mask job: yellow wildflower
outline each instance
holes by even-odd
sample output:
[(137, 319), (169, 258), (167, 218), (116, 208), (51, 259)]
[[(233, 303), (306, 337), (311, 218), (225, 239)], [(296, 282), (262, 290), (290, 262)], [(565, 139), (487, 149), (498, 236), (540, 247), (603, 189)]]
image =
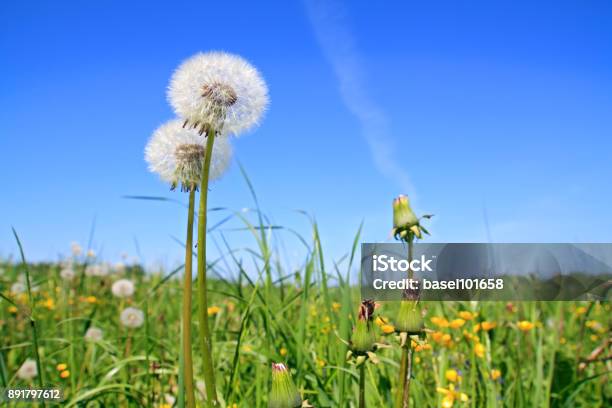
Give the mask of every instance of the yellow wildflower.
[(561, 337), (560, 342), (560, 344), (564, 345), (564, 343), (565, 345), (567, 341), (565, 337)]
[(208, 316), (213, 316), (217, 314), (221, 311), (221, 308), (217, 306), (209, 306), (207, 310)]
[(247, 344), (243, 346), (243, 351), (249, 353), (247, 352), (251, 352), (253, 350), (251, 346)]
[(447, 380), (448, 381), (454, 383), (459, 382), (461, 379), (461, 377), (458, 372), (454, 369), (447, 369), (445, 373), (445, 377)]
[(449, 323), (449, 327), (454, 328), (452, 329), (457, 329), (461, 327), (465, 324), (466, 321), (464, 319), (458, 318), (453, 320)]
[(55, 307), (55, 303), (53, 299), (51, 298), (47, 298), (46, 300), (42, 302), (42, 305), (48, 309), (49, 310), (53, 310)]
[(280, 350), (280, 355), (282, 356), (286, 356), (288, 352), (288, 350), (284, 347), (283, 346)]
[(437, 392), (444, 395), (442, 402), (442, 408), (451, 408), (454, 404), (455, 400), (458, 400), (462, 402), (467, 402), (469, 398), (468, 398), (467, 394), (461, 392), (455, 391), (455, 387), (454, 384), (449, 384), (449, 388), (447, 389), (440, 387), (437, 388)]
[(590, 339), (594, 342), (596, 342), (598, 340), (598, 336), (594, 334), (593, 333), (590, 337)]
[(338, 311), (341, 309), (341, 304), (337, 302), (334, 302), (332, 305), (332, 307), (333, 311), (337, 312)]
[(8, 308), (9, 313), (14, 314), (16, 314), (18, 310), (18, 308), (16, 306), (12, 305)]
[(67, 364), (63, 363), (61, 363), (57, 365), (56, 368), (57, 371), (63, 371), (67, 369)]
[(492, 369), (490, 374), (490, 378), (494, 381), (495, 381), (501, 377), (501, 371), (497, 369)]
[(585, 323), (585, 326), (588, 327), (588, 328), (600, 333), (604, 333), (607, 331), (606, 330), (600, 322), (594, 320), (590, 320)]
[(317, 365), (321, 368), (323, 368), (326, 364), (325, 360), (321, 359), (317, 359)]
[(486, 350), (484, 345), (480, 343), (476, 343), (474, 347), (474, 351), (477, 356), (481, 358), (483, 358)]
[(476, 333), (480, 331), (481, 330), (485, 331), (489, 331), (495, 328), (498, 324), (494, 322), (484, 321), (480, 323), (479, 323), (474, 326), (473, 331)]
[(65, 370), (61, 372), (60, 375), (61, 378), (64, 379), (68, 378), (70, 376), (70, 372), (69, 370)]
[(435, 316), (431, 318), (430, 317), (430, 321), (437, 326), (441, 328), (443, 328), (448, 327), (449, 323), (446, 318), (437, 316)]
[(469, 311), (460, 311), (458, 314), (460, 318), (461, 318), (467, 321), (472, 320), (475, 316), (476, 318), (476, 313), (473, 313)]
[(392, 325), (386, 324), (382, 326), (381, 329), (385, 334), (390, 334), (395, 332), (395, 327)]
[(577, 308), (576, 308), (575, 312), (577, 315), (581, 315), (586, 313), (587, 309), (585, 306), (581, 306)]
[(535, 327), (534, 323), (524, 320), (523, 321), (519, 321), (517, 324), (518, 329), (524, 332), (525, 332), (529, 331)]

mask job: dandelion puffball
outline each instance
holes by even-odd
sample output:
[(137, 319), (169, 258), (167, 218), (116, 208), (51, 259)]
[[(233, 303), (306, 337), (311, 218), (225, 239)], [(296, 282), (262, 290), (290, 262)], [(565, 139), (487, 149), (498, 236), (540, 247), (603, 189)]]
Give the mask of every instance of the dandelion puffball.
[(120, 298), (124, 298), (129, 297), (133, 295), (135, 291), (135, 287), (133, 282), (127, 279), (120, 279), (113, 283), (111, 290), (114, 296)]
[(221, 52), (198, 53), (181, 64), (172, 76), (168, 91), (168, 98), (177, 115), (184, 119), (185, 124), (199, 129), (200, 134), (206, 131), (212, 126), (214, 130), (226, 134), (236, 135), (258, 124), (269, 102), (267, 86), (257, 70), (241, 57)]
[(101, 329), (100, 329), (96, 327), (92, 326), (87, 329), (87, 330), (84, 336), (85, 340), (91, 342), (97, 342), (101, 341), (103, 337), (103, 333)]
[(14, 294), (19, 294), (24, 293), (26, 289), (25, 285), (21, 282), (14, 282), (11, 287), (10, 292)]
[[(204, 164), (206, 139), (198, 135), (196, 130), (189, 128), (184, 128), (180, 120), (172, 120), (161, 126), (155, 131), (145, 150), (145, 158), (149, 165), (150, 171), (157, 173), (163, 180), (169, 182), (174, 190), (180, 183), (182, 191), (188, 191), (199, 186), (202, 168)], [(228, 168), (231, 161), (232, 153), (231, 143), (226, 138), (218, 138), (214, 144), (210, 167), (209, 180), (215, 180), (220, 178)]]
[(76, 275), (75, 272), (71, 266), (68, 266), (63, 268), (60, 272), (60, 276), (63, 280), (68, 281), (70, 281), (74, 279)]
[(128, 307), (121, 312), (120, 317), (120, 321), (122, 325), (128, 328), (137, 328), (141, 326), (144, 322), (144, 314), (142, 310), (132, 307)]
[(30, 380), (37, 376), (38, 372), (36, 362), (32, 359), (27, 359), (17, 371), (17, 377), (23, 380)]

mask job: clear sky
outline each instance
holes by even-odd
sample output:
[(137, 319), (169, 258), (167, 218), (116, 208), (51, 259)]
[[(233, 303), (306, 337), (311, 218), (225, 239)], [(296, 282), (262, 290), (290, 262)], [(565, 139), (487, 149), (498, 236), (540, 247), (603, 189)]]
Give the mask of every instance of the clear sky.
[[(391, 201), (398, 193), (409, 193), (417, 210), (437, 214), (431, 223), (432, 241), (559, 242), (612, 242), (611, 188), (612, 172), (612, 5), (609, 1), (303, 1), (269, 2), (185, 1), (159, 2), (95, 1), (1, 2), (0, 7), (0, 169), (3, 191), (0, 200), (0, 257), (17, 252), (10, 228), (17, 228), (31, 260), (53, 259), (68, 251), (71, 240), (85, 245), (93, 218), (97, 218), (93, 247), (107, 259), (116, 261), (122, 251), (135, 254), (137, 241), (143, 261), (173, 263), (181, 258), (181, 248), (171, 237), (184, 237), (185, 210), (175, 204), (122, 200), (124, 194), (167, 196), (185, 201), (184, 194), (168, 191), (168, 187), (147, 171), (142, 152), (153, 129), (174, 115), (166, 100), (166, 87), (171, 73), (182, 60), (199, 51), (220, 50), (240, 54), (257, 66), (270, 86), (271, 106), (262, 126), (234, 141), (236, 156), (251, 177), (262, 207), (275, 223), (309, 234), (305, 220), (294, 211), (301, 208), (317, 217), (327, 251), (335, 259), (348, 249), (359, 222), (364, 221), (364, 241), (387, 241), (391, 224)], [(211, 189), (211, 205), (237, 209), (253, 206), (237, 164)], [(232, 247), (251, 243), (243, 232), (224, 231)], [(284, 245), (289, 253), (299, 250), (299, 244), (287, 233)]]

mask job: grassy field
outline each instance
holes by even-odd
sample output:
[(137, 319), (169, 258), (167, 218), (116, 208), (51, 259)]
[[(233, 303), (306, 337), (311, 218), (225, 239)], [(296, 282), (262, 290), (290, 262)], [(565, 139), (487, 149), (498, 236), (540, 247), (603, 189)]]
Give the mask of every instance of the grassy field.
[[(66, 406), (145, 406), (160, 407), (181, 406), (183, 401), (177, 397), (180, 385), (181, 270), (144, 272), (138, 265), (116, 268), (98, 264), (95, 258), (83, 255), (63, 264), (41, 264), (3, 263), (0, 278), (0, 387), (37, 387), (42, 376), (43, 385), (62, 388)], [(379, 346), (375, 354), (359, 367), (345, 357), (360, 302), (358, 290), (347, 283), (358, 238), (351, 252), (330, 270), (321, 249), (315, 226), (312, 240), (303, 241), (310, 248), (302, 268), (296, 271), (283, 271), (267, 235), (250, 226), (258, 247), (248, 252), (249, 262), (258, 266), (259, 276), (252, 277), (243, 270), (243, 258), (232, 251), (224, 259), (211, 262), (211, 270), (231, 268), (235, 280), (211, 279), (208, 314), (213, 336), (213, 351), (218, 393), (224, 407), (267, 407), (271, 381), (271, 362), (285, 362), (304, 399), (316, 407), (357, 407), (360, 370), (364, 368), (365, 403), (371, 407), (393, 406), (400, 358), (399, 338), (391, 329), (398, 304), (382, 304), (376, 309), (373, 327)], [(412, 406), (519, 407), (589, 407), (610, 406), (612, 402), (610, 347), (610, 304), (590, 302), (507, 303), (495, 302), (438, 302), (423, 304), (426, 332), (412, 338), (413, 364), (410, 394)], [(204, 398), (201, 355), (194, 349), (194, 361), (198, 406)], [(120, 298), (112, 286), (120, 277), (134, 282), (135, 294)], [(120, 313), (129, 306), (143, 311), (142, 319), (132, 316), (133, 328), (127, 328)], [(32, 340), (37, 340), (41, 372), (31, 374), (36, 361)], [(31, 299), (24, 276), (27, 268), (32, 282)], [(194, 319), (194, 345), (198, 322)]]

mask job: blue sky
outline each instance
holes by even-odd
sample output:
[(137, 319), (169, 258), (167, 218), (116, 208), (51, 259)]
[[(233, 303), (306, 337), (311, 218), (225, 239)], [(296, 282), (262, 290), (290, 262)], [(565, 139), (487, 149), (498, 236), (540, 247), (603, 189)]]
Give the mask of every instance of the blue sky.
[[(173, 263), (181, 258), (181, 249), (171, 237), (184, 237), (185, 212), (179, 205), (123, 200), (125, 194), (160, 195), (185, 200), (147, 171), (142, 152), (153, 129), (174, 115), (164, 95), (170, 74), (182, 60), (199, 51), (222, 50), (242, 55), (259, 68), (270, 88), (271, 107), (261, 127), (235, 141), (236, 156), (248, 172), (264, 210), (276, 224), (293, 227), (308, 236), (307, 222), (294, 210), (301, 209), (316, 215), (328, 253), (336, 259), (348, 249), (359, 222), (364, 221), (364, 241), (387, 241), (391, 219), (391, 201), (398, 193), (410, 193), (416, 210), (436, 213), (431, 225), (434, 242), (612, 242), (610, 139), (612, 132), (612, 4), (604, 1), (447, 1), (422, 2), (310, 1), (299, 2), (120, 2), (3, 2), (0, 6), (0, 112), (0, 169), (4, 189), (0, 203), (0, 257), (17, 252), (10, 228), (17, 228), (31, 260), (55, 259), (68, 251), (71, 240), (86, 243), (92, 221), (96, 217), (94, 247), (105, 259), (117, 260), (121, 252), (136, 253), (137, 240), (143, 261)], [(212, 187), (211, 205), (237, 209), (253, 206), (249, 193), (236, 164), (227, 176)], [(232, 247), (253, 244), (244, 232), (225, 231)], [(284, 245), (290, 257), (299, 254), (299, 244), (287, 234)]]

